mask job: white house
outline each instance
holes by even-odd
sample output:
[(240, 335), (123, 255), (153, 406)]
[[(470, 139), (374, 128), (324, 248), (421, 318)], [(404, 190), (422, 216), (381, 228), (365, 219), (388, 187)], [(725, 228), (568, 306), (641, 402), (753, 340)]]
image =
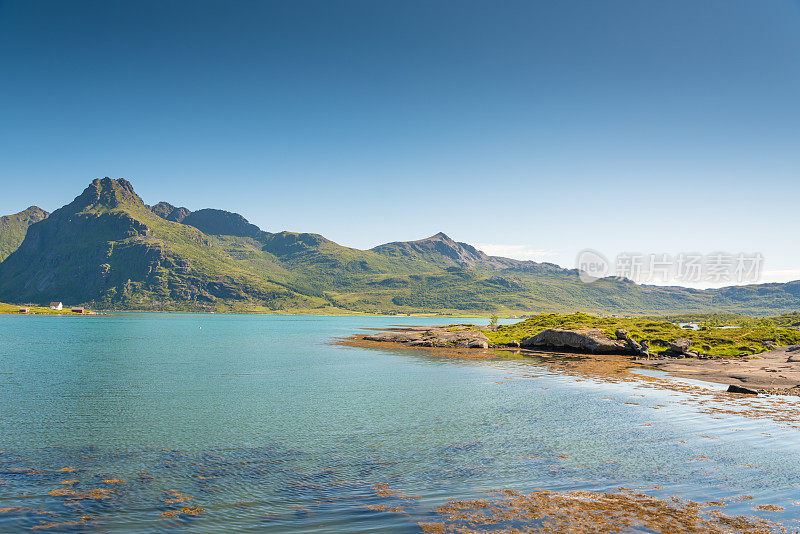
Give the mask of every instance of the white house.
[(63, 305), (62, 302), (51, 302), (49, 308), (55, 310), (59, 310), (59, 311), (63, 309)]

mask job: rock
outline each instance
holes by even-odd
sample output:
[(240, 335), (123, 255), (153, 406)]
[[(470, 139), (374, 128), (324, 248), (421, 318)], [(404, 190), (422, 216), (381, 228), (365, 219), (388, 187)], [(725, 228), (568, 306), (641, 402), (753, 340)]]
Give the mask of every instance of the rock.
[(670, 351), (681, 354), (686, 352), (692, 344), (691, 340), (684, 338), (679, 338), (670, 343)]
[(701, 349), (704, 351), (709, 351), (711, 350), (711, 346), (707, 344), (705, 344), (701, 346)]
[(407, 343), (421, 340), (422, 334), (415, 332), (380, 332), (380, 333), (364, 336), (364, 340), (383, 342), (388, 342)]
[(753, 395), (758, 395), (758, 391), (753, 389), (741, 386), (735, 385), (729, 385), (727, 392), (734, 393)]
[(519, 348), (520, 347), (520, 343), (518, 341), (514, 340), (513, 340), (506, 345), (510, 347)]
[(770, 349), (774, 349), (778, 347), (778, 344), (774, 341), (768, 340), (762, 342), (762, 345)]
[(628, 331), (624, 329), (617, 329), (615, 333), (617, 341), (618, 340), (627, 340), (629, 339), (628, 335)]
[(637, 342), (628, 336), (625, 340), (628, 347), (629, 348), (635, 353), (640, 354), (642, 351), (642, 346)]
[(468, 343), (468, 348), (479, 348), (484, 349), (488, 348), (488, 342), (483, 340), (477, 339), (472, 341)]
[(684, 353), (686, 358), (696, 358), (700, 355), (696, 352), (692, 351), (688, 351)]
[(520, 342), (520, 346), (526, 348), (549, 348), (575, 350), (580, 352), (595, 353), (608, 353), (629, 354), (631, 350), (626, 343), (618, 340), (612, 340), (605, 336), (600, 329), (592, 329), (572, 330), (554, 328), (545, 330), (534, 336), (525, 338)]

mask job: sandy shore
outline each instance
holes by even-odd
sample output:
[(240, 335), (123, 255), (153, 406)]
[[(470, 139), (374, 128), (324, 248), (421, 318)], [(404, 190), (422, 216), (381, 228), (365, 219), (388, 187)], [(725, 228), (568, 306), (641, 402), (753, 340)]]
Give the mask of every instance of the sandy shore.
[(665, 371), (675, 376), (744, 387), (767, 393), (800, 395), (800, 346), (784, 347), (760, 354), (756, 358), (744, 359), (713, 359), (707, 360), (666, 358), (668, 359), (632, 359), (633, 364)]

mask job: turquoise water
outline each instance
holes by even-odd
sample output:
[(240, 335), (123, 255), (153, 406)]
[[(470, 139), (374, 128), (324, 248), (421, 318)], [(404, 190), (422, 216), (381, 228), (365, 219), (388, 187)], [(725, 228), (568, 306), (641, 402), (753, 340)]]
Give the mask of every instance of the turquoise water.
[[(395, 324), (441, 324), (442, 319), (355, 317), (129, 314), (109, 317), (0, 317), (0, 532), (15, 532), (46, 525), (56, 532), (421, 532), (417, 522), (433, 519), (434, 509), (449, 499), (476, 497), (487, 488), (615, 490), (621, 486), (706, 501), (746, 494), (755, 498), (730, 504), (725, 513), (755, 515), (797, 527), (793, 520), (800, 517), (800, 430), (770, 419), (706, 413), (686, 394), (650, 388), (643, 384), (594, 381), (551, 371), (531, 359), (455, 360), (437, 358), (418, 350), (352, 348), (331, 343), (338, 337)], [(97, 487), (114, 490), (104, 499), (78, 499), (52, 492), (66, 487), (82, 493)], [(188, 505), (205, 509), (199, 516), (161, 517)], [(784, 512), (754, 512), (758, 504), (779, 504)]]

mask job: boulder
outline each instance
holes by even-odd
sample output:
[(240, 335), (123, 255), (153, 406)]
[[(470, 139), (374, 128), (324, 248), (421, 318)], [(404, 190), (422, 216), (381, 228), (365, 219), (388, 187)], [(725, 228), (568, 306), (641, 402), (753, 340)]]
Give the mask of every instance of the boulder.
[(574, 351), (590, 353), (611, 353), (626, 354), (632, 352), (626, 342), (608, 339), (600, 329), (592, 329), (572, 330), (553, 328), (545, 330), (534, 336), (525, 338), (519, 343), (522, 348), (543, 348), (564, 349)]
[(629, 339), (628, 335), (628, 331), (624, 329), (617, 329), (615, 333), (617, 341), (618, 340), (627, 340)]
[(689, 348), (692, 344), (691, 340), (684, 338), (679, 338), (670, 343), (670, 351), (680, 354), (685, 353)]
[(762, 345), (770, 349), (774, 349), (778, 347), (778, 344), (774, 341), (768, 340), (762, 342)]
[(644, 351), (643, 350), (642, 345), (637, 342), (631, 338), (627, 337), (624, 339), (629, 349), (635, 353), (640, 354)]

